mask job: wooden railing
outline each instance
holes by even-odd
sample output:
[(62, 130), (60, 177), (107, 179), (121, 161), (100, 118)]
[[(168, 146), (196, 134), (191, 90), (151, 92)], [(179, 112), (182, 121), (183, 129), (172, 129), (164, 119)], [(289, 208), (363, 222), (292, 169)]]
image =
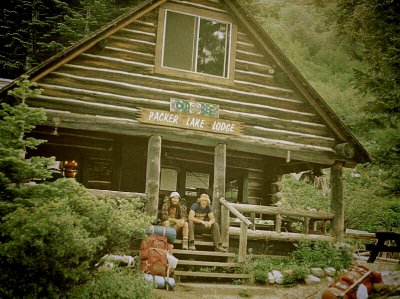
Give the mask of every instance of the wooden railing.
[[(334, 214), (332, 213), (290, 209), (277, 207), (230, 203), (223, 198), (220, 199), (221, 207), (221, 229), (222, 237), (224, 242), (229, 242), (229, 236), (239, 236), (239, 261), (243, 261), (246, 255), (248, 239), (261, 240), (272, 240), (287, 241), (291, 242), (303, 239), (320, 240), (333, 240), (332, 236), (328, 235), (328, 228), (327, 224), (333, 220)], [(283, 222), (293, 221), (293, 220), (302, 222), (302, 231), (298, 232), (283, 231)], [(256, 215), (259, 215), (261, 219), (267, 218), (272, 220), (273, 225), (269, 227), (262, 225), (258, 225), (256, 219)], [(240, 228), (234, 227), (230, 221), (230, 213), (238, 219), (240, 223)], [(310, 224), (315, 224), (320, 223), (321, 227), (318, 233), (309, 230)], [(248, 230), (249, 226), (251, 230)]]
[(301, 218), (303, 223), (301, 233), (307, 235), (311, 232), (309, 230), (310, 222), (315, 223), (320, 222), (322, 226), (321, 229), (321, 234), (327, 235), (327, 224), (335, 218), (333, 213), (302, 210), (297, 210), (285, 208), (277, 207), (242, 204), (232, 203), (232, 206), (242, 213), (246, 213), (250, 215), (250, 219), (253, 223), (253, 228), (254, 230), (256, 225), (255, 216), (256, 214), (261, 215), (266, 215), (266, 218), (273, 218), (274, 226), (273, 230), (278, 233), (282, 233), (282, 224), (283, 220), (288, 220), (296, 218), (298, 219)]
[(230, 203), (223, 198), (220, 198), (219, 201), (221, 204), (221, 227), (222, 237), (223, 241), (229, 244), (229, 231), (230, 223), (229, 225), (230, 217), (230, 213), (236, 216), (240, 221), (240, 229), (239, 244), (238, 261), (241, 262), (245, 260), (247, 249), (247, 235), (248, 227), (253, 224), (253, 223), (242, 214)]

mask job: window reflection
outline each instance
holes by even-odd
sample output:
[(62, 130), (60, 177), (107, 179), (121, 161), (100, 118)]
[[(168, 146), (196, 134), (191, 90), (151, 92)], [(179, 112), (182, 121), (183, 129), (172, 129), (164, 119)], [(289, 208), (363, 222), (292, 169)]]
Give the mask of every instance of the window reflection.
[(201, 19), (200, 22), (197, 63), (197, 71), (203, 73), (219, 76), (226, 77), (227, 61), (227, 57), (228, 25), (209, 20)]

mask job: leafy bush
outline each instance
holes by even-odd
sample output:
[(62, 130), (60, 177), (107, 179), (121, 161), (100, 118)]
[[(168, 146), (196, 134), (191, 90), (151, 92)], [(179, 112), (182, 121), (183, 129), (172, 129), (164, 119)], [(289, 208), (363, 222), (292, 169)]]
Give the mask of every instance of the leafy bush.
[(73, 286), (84, 283), (90, 279), (93, 266), (105, 253), (129, 252), (131, 238), (143, 238), (146, 227), (150, 224), (150, 217), (145, 215), (142, 210), (142, 205), (139, 199), (125, 198), (108, 198), (98, 199), (73, 179), (60, 179), (51, 183), (34, 184), (32, 179), (45, 179), (51, 175), (46, 168), (51, 159), (39, 157), (26, 158), (27, 150), (35, 147), (42, 142), (31, 138), (26, 138), (26, 134), (38, 123), (45, 119), (43, 111), (27, 107), (24, 102), (27, 96), (38, 93), (30, 90), (34, 86), (25, 78), (11, 94), (23, 103), (12, 107), (4, 104), (0, 116), (0, 200), (0, 297), (12, 298), (19, 297), (49, 297), (54, 298), (63, 297)]
[(81, 286), (76, 287), (69, 293), (68, 297), (72, 299), (101, 298), (106, 298), (147, 299), (153, 298), (151, 294), (152, 287), (146, 282), (141, 274), (135, 273), (129, 268), (113, 268), (108, 271), (98, 272), (94, 278), (94, 279)]
[(352, 261), (352, 251), (350, 246), (346, 244), (336, 244), (332, 242), (322, 241), (303, 241), (296, 245), (297, 249), (291, 253), (288, 259), (286, 258), (281, 258), (263, 257), (258, 259), (250, 260), (247, 265), (249, 273), (253, 273), (255, 282), (265, 284), (268, 278), (268, 273), (273, 270), (277, 270), (283, 272), (284, 284), (291, 284), (297, 282), (303, 281), (304, 277), (309, 274), (311, 267), (319, 267), (323, 268), (328, 267), (333, 267), (336, 269), (345, 269), (349, 267)]
[(114, 199), (100, 200), (87, 192), (85, 188), (74, 181), (69, 179), (60, 179), (53, 183), (30, 187), (25, 192), (31, 196), (26, 199), (19, 198), (20, 206), (13, 212), (4, 217), (1, 224), (2, 240), (0, 247), (0, 263), (2, 270), (0, 281), (4, 288), (3, 292), (17, 296), (55, 297), (66, 292), (70, 288), (89, 279), (93, 265), (106, 253), (129, 252), (131, 237), (141, 238), (150, 222), (150, 218), (140, 211), (139, 200), (129, 200)]
[(336, 244), (332, 242), (326, 241), (302, 241), (297, 244), (296, 243), (297, 249), (291, 253), (290, 258), (291, 261), (299, 265), (303, 265), (308, 268), (315, 267), (325, 268), (326, 267), (333, 267), (336, 269), (345, 269), (349, 267), (351, 263), (352, 259), (352, 251), (350, 246), (346, 244)]

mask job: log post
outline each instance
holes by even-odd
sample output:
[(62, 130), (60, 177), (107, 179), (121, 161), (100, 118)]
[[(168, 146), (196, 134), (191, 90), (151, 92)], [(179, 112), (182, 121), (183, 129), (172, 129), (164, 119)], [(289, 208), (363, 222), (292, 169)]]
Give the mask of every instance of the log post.
[(213, 195), (213, 199), (212, 206), (216, 221), (221, 225), (221, 206), (219, 200), (220, 198), (225, 197), (225, 187), (226, 173), (225, 175), (226, 167), (226, 144), (219, 144), (215, 147), (214, 158), (214, 172)]
[(342, 242), (344, 235), (344, 206), (343, 183), (343, 162), (336, 161), (334, 165), (331, 168), (331, 212), (335, 213), (332, 225), (333, 230), (333, 234), (337, 242)]
[(277, 213), (279, 214), (276, 214), (275, 219), (275, 230), (277, 233), (281, 233), (282, 218), (281, 214)]
[(253, 223), (252, 228), (254, 230), (256, 229), (255, 216), (255, 212), (251, 212), (250, 215), (250, 221)]
[(242, 221), (241, 220), (240, 228), (239, 245), (238, 260), (239, 262), (243, 262), (244, 261), (246, 257), (247, 247), (247, 236), (248, 226)]
[(229, 218), (230, 214), (229, 210), (225, 206), (221, 206), (221, 235), (222, 241), (228, 248), (229, 246)]
[(161, 163), (161, 136), (150, 136), (148, 143), (147, 161), (146, 176), (146, 187), (145, 191), (147, 194), (147, 201), (145, 206), (145, 210), (150, 216), (157, 217), (158, 212), (159, 196), (160, 179)]

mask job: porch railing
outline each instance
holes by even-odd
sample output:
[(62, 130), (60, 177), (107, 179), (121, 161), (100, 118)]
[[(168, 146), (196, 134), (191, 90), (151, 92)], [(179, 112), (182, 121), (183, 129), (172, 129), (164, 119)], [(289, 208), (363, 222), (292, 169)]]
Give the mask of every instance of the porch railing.
[(238, 256), (238, 261), (241, 262), (245, 260), (247, 249), (247, 239), (248, 239), (247, 235), (248, 227), (254, 224), (242, 214), (230, 203), (223, 198), (220, 198), (219, 201), (221, 205), (221, 227), (222, 237), (223, 241), (229, 244), (229, 239), (230, 217), (230, 213), (236, 216), (240, 221), (239, 249)]
[[(334, 213), (290, 209), (277, 207), (232, 203), (227, 202), (224, 198), (220, 198), (221, 208), (221, 230), (223, 241), (229, 242), (229, 236), (239, 236), (239, 261), (243, 261), (246, 257), (247, 245), (247, 239), (262, 240), (297, 241), (302, 239), (321, 240), (332, 240), (333, 238), (328, 233), (328, 225), (334, 218)], [(291, 221), (296, 221), (302, 223), (302, 230), (297, 232), (284, 231), (286, 226), (282, 224)], [(234, 227), (231, 222), (230, 213), (240, 221), (240, 228)], [(268, 225), (258, 224), (256, 215), (260, 217), (261, 223), (266, 217), (272, 225)], [(317, 224), (319, 224), (319, 232), (316, 232)], [(314, 229), (309, 231), (311, 225)]]

